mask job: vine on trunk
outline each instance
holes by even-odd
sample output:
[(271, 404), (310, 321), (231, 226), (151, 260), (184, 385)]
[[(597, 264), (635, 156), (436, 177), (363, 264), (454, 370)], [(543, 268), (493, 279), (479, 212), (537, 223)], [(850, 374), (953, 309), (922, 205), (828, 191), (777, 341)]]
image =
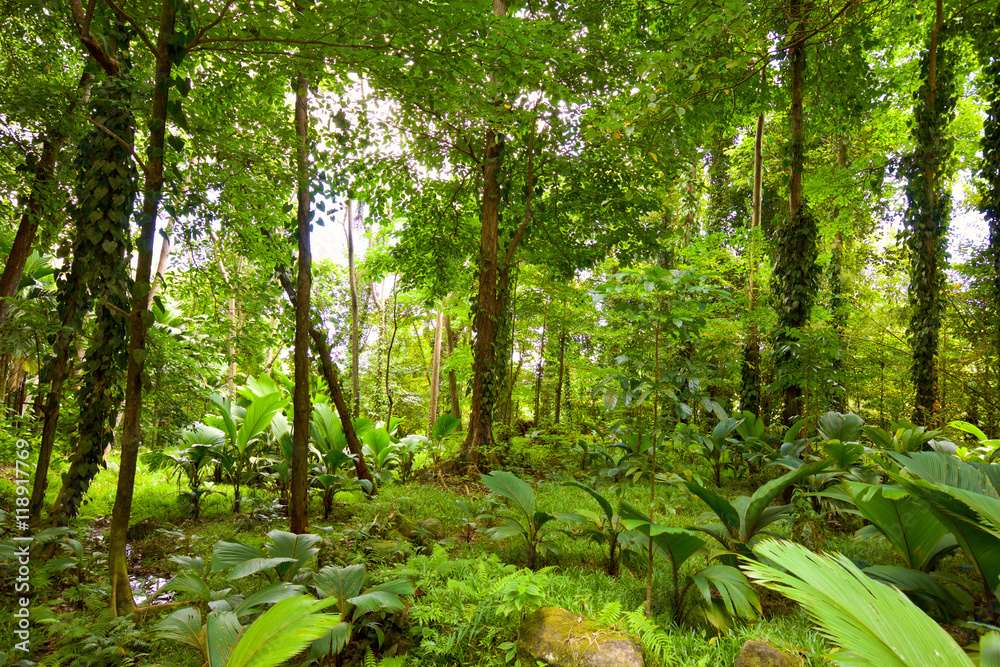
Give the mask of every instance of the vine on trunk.
[(932, 44), (921, 58), (922, 87), (915, 93), (914, 116), (911, 129), (914, 150), (903, 159), (902, 171), (907, 183), (905, 190), (907, 201), (904, 238), (910, 260), (909, 304), (911, 309), (909, 332), (911, 351), (911, 377), (915, 388), (914, 423), (929, 424), (936, 412), (938, 370), (937, 358), (944, 299), (945, 235), (948, 227), (951, 199), (945, 183), (953, 142), (946, 130), (954, 117), (957, 98), (953, 72), (953, 56), (947, 51)]
[(78, 160), (79, 171), (73, 215), (78, 230), (73, 246), (73, 268), (70, 274), (71, 282), (75, 272), (79, 285), (67, 285), (66, 297), (79, 314), (85, 312), (94, 304), (97, 316), (96, 330), (83, 365), (83, 379), (77, 396), (79, 419), (72, 443), (76, 452), (69, 470), (63, 477), (63, 487), (54, 512), (75, 516), (92, 479), (105, 464), (104, 453), (113, 441), (113, 428), (123, 397), (122, 379), (127, 360), (128, 296), (131, 290), (128, 256), (130, 249), (129, 223), (136, 193), (137, 172), (131, 160), (134, 121), (131, 109), (131, 84), (124, 72), (121, 78), (106, 80), (100, 90), (94, 93), (92, 116), (94, 127), (81, 142)]

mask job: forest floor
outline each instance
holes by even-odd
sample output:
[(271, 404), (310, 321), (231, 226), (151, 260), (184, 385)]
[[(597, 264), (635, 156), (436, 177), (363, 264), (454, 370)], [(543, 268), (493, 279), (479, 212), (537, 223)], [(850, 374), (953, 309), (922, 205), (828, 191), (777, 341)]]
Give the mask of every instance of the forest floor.
[[(467, 627), (460, 618), (442, 624), (438, 617), (449, 612), (438, 603), (457, 588), (427, 574), (436, 570), (463, 579), (468, 598), (461, 603), (467, 611), (486, 600), (475, 586), (507, 576), (520, 576), (538, 592), (529, 606), (559, 606), (593, 617), (615, 602), (625, 611), (644, 609), (647, 594), (643, 559), (626, 559), (618, 578), (604, 573), (608, 547), (554, 529), (549, 535), (558, 552), (542, 557), (540, 574), (523, 570), (525, 551), (523, 538), (493, 540), (471, 527), (480, 513), (515, 514), (508, 506), (487, 504), (487, 489), (474, 478), (448, 479), (424, 474), (426, 480), (384, 484), (373, 499), (359, 492), (337, 492), (331, 516), (323, 520), (320, 499), (315, 497), (310, 518), (312, 531), (323, 536), (319, 565), (365, 564), (370, 582), (407, 577), (417, 585), (417, 594), (404, 619), (385, 620), (382, 629), (358, 632), (343, 664), (361, 660), (365, 646), (411, 651), (412, 664), (509, 664), (503, 645), (516, 639), (517, 615), (482, 627)], [(95, 479), (73, 536), (84, 548), (74, 556), (69, 546), (57, 555), (65, 559), (65, 569), (48, 569), (37, 585), (33, 618), (48, 638), (35, 644), (34, 660), (46, 664), (98, 664), (201, 665), (204, 661), (194, 649), (156, 638), (154, 616), (135, 626), (114, 625), (106, 618), (107, 580), (104, 551), (117, 471), (113, 463)], [(233, 516), (230, 486), (220, 485), (205, 499), (198, 522), (183, 512), (175, 483), (164, 475), (140, 469), (136, 484), (129, 559), (138, 604), (148, 603), (147, 596), (179, 571), (174, 556), (200, 557), (210, 565), (215, 543), (225, 539), (262, 547), (270, 530), (288, 530), (288, 520), (273, 491), (249, 486), (240, 516)], [(652, 607), (654, 618), (669, 634), (671, 665), (732, 665), (744, 641), (757, 639), (802, 656), (806, 665), (827, 665), (830, 649), (799, 608), (777, 595), (757, 587), (764, 608), (761, 619), (736, 622), (724, 633), (691, 616), (682, 627), (671, 622), (670, 595), (673, 580), (665, 559), (654, 560)], [(772, 526), (777, 534), (791, 535), (811, 548), (838, 552), (868, 563), (897, 564), (898, 559), (884, 540), (856, 540), (851, 530), (830, 530), (828, 524), (810, 519), (806, 499), (795, 499), (805, 509)], [(550, 452), (547, 458), (527, 459), (518, 475), (534, 484), (537, 509), (553, 514), (598, 510), (593, 498), (579, 488), (563, 486), (575, 473), (558, 467), (562, 460)], [(678, 527), (702, 526), (712, 522), (703, 503), (674, 484), (657, 484), (656, 523)], [(417, 548), (392, 530), (394, 517), (439, 520), (444, 534), (426, 541), (433, 555), (414, 558)], [(615, 505), (620, 500), (648, 509), (650, 483), (606, 480), (597, 487)], [(88, 662), (73, 649), (82, 641), (119, 655), (113, 662)], [(233, 583), (220, 572), (210, 579), (213, 589), (235, 587), (247, 595), (256, 585), (250, 577)], [(726, 496), (753, 492), (750, 482), (725, 479), (722, 491)], [(705, 565), (704, 557), (695, 556), (682, 567), (682, 578)], [(0, 497), (13, 496), (11, 486), (0, 480)], [(177, 600), (172, 591), (156, 601)], [(458, 634), (459, 639), (445, 637), (442, 628)]]

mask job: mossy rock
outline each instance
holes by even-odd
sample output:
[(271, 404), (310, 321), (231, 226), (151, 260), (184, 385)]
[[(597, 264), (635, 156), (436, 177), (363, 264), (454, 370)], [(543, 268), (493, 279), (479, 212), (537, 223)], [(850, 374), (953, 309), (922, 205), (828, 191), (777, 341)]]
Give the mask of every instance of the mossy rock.
[(752, 641), (746, 641), (733, 667), (799, 667), (804, 664), (801, 657), (784, 652), (764, 643)]
[(638, 641), (624, 633), (603, 627), (593, 620), (557, 607), (548, 607), (537, 611), (527, 617), (518, 629), (518, 651), (523, 663), (533, 664), (537, 661), (558, 667), (643, 667), (642, 648)]
[(433, 517), (417, 521), (416, 526), (426, 532), (429, 538), (436, 540), (444, 539), (446, 532), (442, 522), (438, 519)]

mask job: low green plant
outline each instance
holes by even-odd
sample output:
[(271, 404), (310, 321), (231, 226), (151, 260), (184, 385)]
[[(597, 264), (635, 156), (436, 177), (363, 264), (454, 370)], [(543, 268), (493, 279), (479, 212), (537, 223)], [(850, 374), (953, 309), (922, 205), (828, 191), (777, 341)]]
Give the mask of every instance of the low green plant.
[(310, 657), (314, 659), (329, 655), (337, 655), (343, 650), (358, 627), (364, 627), (374, 632), (381, 644), (385, 635), (376, 617), (392, 612), (403, 611), (406, 606), (401, 596), (409, 596), (414, 594), (414, 586), (405, 579), (398, 579), (373, 586), (362, 592), (366, 576), (364, 565), (352, 565), (347, 567), (324, 567), (313, 575), (311, 583), (319, 596), (332, 604), (338, 620), (325, 634), (314, 641), (310, 648)]
[(527, 546), (527, 568), (535, 570), (538, 554), (557, 553), (558, 549), (554, 541), (546, 538), (553, 527), (547, 524), (560, 517), (548, 513), (536, 510), (534, 492), (530, 485), (509, 472), (503, 471), (494, 471), (487, 475), (481, 475), (482, 483), (493, 492), (512, 502), (524, 519), (508, 515), (501, 517), (502, 524), (485, 530), (486, 534), (497, 540), (520, 536), (524, 538)]
[(594, 490), (578, 482), (572, 481), (564, 485), (579, 488), (591, 496), (598, 504), (601, 510), (600, 514), (589, 510), (579, 509), (575, 513), (559, 515), (565, 520), (576, 525), (578, 534), (584, 538), (599, 544), (607, 544), (609, 552), (606, 571), (609, 576), (615, 577), (619, 576), (619, 566), (621, 550), (627, 543), (625, 536), (626, 529), (623, 525), (618, 514), (614, 511), (609, 501)]
[(175, 612), (159, 623), (159, 638), (192, 646), (200, 651), (207, 667), (274, 667), (293, 657), (340, 622), (340, 617), (333, 614), (316, 613), (331, 606), (336, 600), (316, 600), (306, 595), (294, 595), (282, 599), (247, 626), (243, 626), (237, 613), (229, 610), (212, 610), (202, 622), (202, 613), (198, 609), (187, 607)]
[(1000, 439), (990, 439), (983, 431), (973, 424), (958, 420), (949, 422), (948, 426), (974, 437), (978, 443), (974, 447), (956, 446), (955, 455), (966, 461), (984, 463), (992, 463), (1000, 454)]
[[(720, 524), (693, 528), (713, 537), (728, 551), (751, 557), (754, 543), (766, 534), (764, 528), (786, 515), (793, 509), (793, 505), (770, 506), (772, 502), (789, 486), (810, 475), (823, 471), (830, 465), (830, 461), (819, 461), (803, 465), (761, 486), (750, 496), (737, 496), (731, 502), (714, 491), (692, 482), (682, 482), (686, 488), (705, 502), (719, 520)], [(735, 564), (735, 559), (728, 557), (725, 562), (731, 565)]]
[(709, 463), (712, 469), (716, 488), (721, 488), (721, 473), (724, 461), (724, 454), (737, 441), (731, 436), (740, 424), (741, 420), (727, 416), (720, 409), (719, 419), (710, 436), (696, 435), (700, 445), (698, 451)]
[[(671, 611), (674, 622), (680, 624), (685, 620), (689, 607), (695, 602), (707, 621), (721, 629), (727, 628), (731, 617), (754, 618), (761, 610), (759, 599), (744, 575), (733, 566), (716, 564), (710, 565), (687, 577), (682, 586), (680, 576), (681, 568), (692, 556), (704, 547), (706, 541), (690, 529), (669, 527), (652, 523), (650, 517), (623, 501), (619, 507), (622, 524), (631, 531), (632, 544), (639, 550), (651, 550), (666, 559), (670, 565), (672, 579), (671, 598)], [(696, 591), (698, 596), (688, 596)]]
[(167, 450), (155, 450), (145, 453), (142, 457), (142, 462), (152, 471), (166, 469), (175, 471), (179, 483), (182, 475), (186, 477), (187, 489), (178, 491), (179, 495), (187, 501), (186, 510), (190, 511), (195, 521), (199, 520), (202, 499), (215, 491), (208, 486), (205, 479), (207, 466), (211, 463), (219, 461), (220, 448), (225, 439), (225, 434), (219, 429), (196, 422), (180, 433), (180, 438), (185, 448), (174, 454)]
[(259, 396), (253, 395), (245, 409), (235, 405), (228, 399), (218, 394), (212, 394), (209, 398), (219, 411), (222, 429), (226, 436), (228, 447), (223, 456), (218, 457), (220, 462), (230, 475), (234, 485), (234, 496), (233, 511), (238, 514), (241, 508), (241, 484), (245, 474), (252, 466), (252, 457), (262, 436), (274, 417), (289, 402), (279, 390)]
[(278, 530), (271, 530), (267, 535), (271, 542), (265, 546), (266, 551), (238, 541), (230, 540), (221, 540), (214, 546), (212, 562), (212, 573), (232, 569), (228, 577), (231, 581), (264, 571), (270, 580), (292, 581), (307, 562), (314, 558), (319, 551), (317, 545), (321, 540), (320, 536), (313, 534), (295, 534)]

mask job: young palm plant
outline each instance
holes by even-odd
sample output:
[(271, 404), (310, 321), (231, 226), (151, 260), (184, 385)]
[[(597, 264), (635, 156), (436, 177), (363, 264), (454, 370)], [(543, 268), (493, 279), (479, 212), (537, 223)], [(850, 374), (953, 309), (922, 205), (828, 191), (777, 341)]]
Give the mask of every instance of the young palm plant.
[(598, 544), (608, 544), (609, 553), (606, 569), (608, 576), (617, 577), (620, 570), (619, 566), (621, 550), (627, 543), (625, 536), (627, 530), (607, 499), (589, 487), (574, 481), (564, 483), (564, 486), (572, 486), (580, 489), (591, 495), (598, 504), (601, 510), (601, 514), (589, 510), (579, 509), (574, 513), (559, 515), (563, 519), (579, 526), (579, 534), (584, 537)]
[(143, 455), (142, 461), (152, 471), (167, 468), (175, 470), (179, 481), (182, 474), (186, 477), (188, 489), (178, 491), (179, 495), (187, 499), (195, 522), (199, 520), (201, 499), (214, 491), (205, 485), (205, 467), (211, 462), (217, 460), (220, 453), (219, 449), (226, 436), (221, 430), (196, 422), (180, 434), (182, 443), (187, 446), (175, 455), (163, 450), (154, 450)]
[(228, 399), (218, 394), (213, 394), (209, 397), (221, 414), (223, 429), (228, 440), (228, 454), (227, 465), (234, 484), (234, 497), (233, 512), (240, 513), (241, 497), (240, 492), (243, 475), (250, 466), (254, 448), (274, 417), (288, 402), (281, 392), (276, 392), (253, 397), (241, 418), (239, 409)]
[[(716, 492), (692, 482), (682, 482), (690, 491), (704, 501), (720, 521), (720, 525), (693, 528), (714, 537), (727, 551), (752, 557), (752, 545), (765, 534), (764, 528), (784, 516), (792, 509), (792, 505), (771, 506), (772, 502), (789, 486), (808, 476), (821, 472), (830, 465), (831, 461), (819, 461), (804, 465), (760, 487), (750, 496), (737, 496), (731, 503)], [(728, 556), (725, 562), (730, 565), (735, 565), (735, 558)]]
[(494, 539), (503, 539), (514, 536), (523, 536), (527, 545), (527, 568), (534, 570), (538, 554), (557, 553), (557, 548), (554, 542), (545, 538), (553, 527), (545, 528), (550, 521), (564, 517), (536, 510), (534, 493), (530, 485), (509, 472), (503, 471), (494, 471), (487, 475), (481, 475), (482, 482), (494, 493), (512, 502), (523, 516), (524, 522), (513, 516), (502, 516), (503, 524), (484, 531)]
[[(673, 581), (671, 607), (675, 624), (683, 622), (689, 605), (688, 592), (697, 591), (700, 596), (697, 600), (706, 620), (721, 629), (725, 628), (730, 617), (753, 618), (761, 611), (760, 602), (745, 576), (737, 568), (727, 565), (710, 565), (687, 578), (683, 587), (680, 580), (680, 570), (686, 561), (705, 546), (705, 540), (690, 529), (668, 527), (652, 523), (650, 517), (625, 502), (620, 502), (619, 509), (622, 525), (632, 532), (625, 537), (641, 552), (650, 548), (669, 562)], [(719, 598), (714, 598), (713, 591), (718, 594)]]

